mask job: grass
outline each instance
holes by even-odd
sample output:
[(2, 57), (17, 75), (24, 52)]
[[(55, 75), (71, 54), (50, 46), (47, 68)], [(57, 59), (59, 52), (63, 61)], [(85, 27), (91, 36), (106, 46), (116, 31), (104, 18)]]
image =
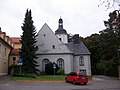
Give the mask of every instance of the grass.
[[(38, 81), (64, 81), (65, 79), (65, 75), (54, 75), (56, 76), (52, 75), (42, 75), (38, 76), (34, 77), (36, 78), (26, 77), (12, 77), (13, 80), (19, 80), (17, 81), (22, 80), (24, 81), (25, 80), (31, 80), (35, 81), (33, 80)], [(92, 76), (89, 76), (88, 79), (91, 80), (92, 80)]]
[(36, 78), (26, 77), (12, 77), (13, 80), (34, 80), (47, 81), (55, 81), (53, 80), (58, 81), (63, 81), (65, 79), (65, 75), (54, 75), (56, 76), (52, 75), (39, 75), (41, 76), (36, 76)]
[(88, 80), (92, 80), (92, 76), (88, 76)]

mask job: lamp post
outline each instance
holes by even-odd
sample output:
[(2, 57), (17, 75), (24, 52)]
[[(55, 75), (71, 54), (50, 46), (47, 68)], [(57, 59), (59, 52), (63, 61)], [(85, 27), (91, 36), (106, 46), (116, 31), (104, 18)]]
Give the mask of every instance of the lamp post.
[(116, 35), (117, 40), (116, 41), (117, 48), (118, 56), (118, 68), (119, 80), (120, 78), (120, 39), (119, 41), (120, 37), (120, 10), (117, 10), (113, 11), (113, 12), (109, 14), (110, 19), (108, 21), (104, 21), (104, 25), (109, 29), (114, 30), (114, 32)]

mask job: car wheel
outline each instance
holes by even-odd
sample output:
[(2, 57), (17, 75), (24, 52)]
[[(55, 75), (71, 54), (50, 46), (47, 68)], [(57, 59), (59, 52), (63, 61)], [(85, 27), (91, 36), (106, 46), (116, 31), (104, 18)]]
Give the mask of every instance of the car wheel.
[(76, 85), (76, 81), (74, 80), (73, 79), (73, 84)]
[(85, 86), (87, 83), (84, 83)]

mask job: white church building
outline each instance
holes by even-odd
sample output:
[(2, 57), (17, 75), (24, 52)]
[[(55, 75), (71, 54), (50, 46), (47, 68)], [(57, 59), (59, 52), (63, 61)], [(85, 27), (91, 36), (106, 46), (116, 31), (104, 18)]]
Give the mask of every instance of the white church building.
[(50, 62), (54, 62), (60, 67), (64, 69), (65, 73), (66, 74), (72, 71), (78, 71), (76, 72), (82, 71), (87, 73), (87, 75), (91, 76), (91, 66), (90, 57), (90, 53), (86, 46), (80, 41), (79, 36), (78, 34), (74, 35), (74, 40), (72, 42), (68, 42), (68, 36), (67, 32), (63, 27), (63, 20), (60, 18), (58, 22), (58, 28), (55, 32), (55, 33), (51, 30), (49, 26), (45, 23), (38, 33), (37, 40), (38, 51), (36, 52), (38, 56), (36, 57), (38, 57), (37, 61), (38, 61), (40, 66), (38, 68), (41, 72), (44, 71), (45, 71), (45, 65)]

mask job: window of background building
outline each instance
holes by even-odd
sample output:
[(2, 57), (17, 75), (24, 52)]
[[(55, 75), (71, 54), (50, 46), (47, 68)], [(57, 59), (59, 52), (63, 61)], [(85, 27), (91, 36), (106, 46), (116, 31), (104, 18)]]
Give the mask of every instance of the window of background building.
[(5, 59), (7, 59), (6, 55), (7, 51), (6, 52), (7, 49), (5, 47), (5, 52), (4, 59), (4, 63), (5, 65), (7, 60)]
[(17, 57), (13, 56), (13, 64), (15, 64), (16, 60), (16, 58)]
[(5, 49), (5, 57), (6, 55), (6, 47)]
[(0, 43), (0, 57), (1, 55), (1, 51), (2, 47)]

